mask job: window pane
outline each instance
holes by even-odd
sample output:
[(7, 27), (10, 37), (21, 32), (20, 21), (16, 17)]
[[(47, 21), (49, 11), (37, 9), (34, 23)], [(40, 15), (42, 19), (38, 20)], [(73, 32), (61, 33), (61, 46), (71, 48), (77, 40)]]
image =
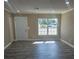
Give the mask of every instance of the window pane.
[(49, 19), (48, 22), (49, 22), (48, 27), (48, 35), (57, 35), (57, 19)]
[(48, 31), (48, 35), (57, 35), (57, 28), (49, 28)]
[(48, 18), (50, 19), (44, 18), (39, 18), (38, 21), (38, 35), (57, 35), (57, 19), (55, 18)]
[(47, 35), (47, 19), (45, 18), (41, 19), (40, 17), (38, 20), (38, 35)]

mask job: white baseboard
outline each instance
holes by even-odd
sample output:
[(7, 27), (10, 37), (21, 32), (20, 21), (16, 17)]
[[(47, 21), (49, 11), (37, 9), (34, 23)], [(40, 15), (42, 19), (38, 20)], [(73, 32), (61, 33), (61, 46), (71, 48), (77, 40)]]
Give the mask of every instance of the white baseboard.
[[(15, 39), (14, 41), (41, 41), (41, 40), (45, 41), (46, 39), (29, 39), (23, 40), (24, 39), (19, 40)], [(48, 41), (52, 41), (52, 39), (50, 40), (47, 39), (47, 42)]]
[(19, 40), (15, 39), (14, 41), (37, 41), (42, 39), (34, 39), (22, 40), (23, 39)]
[(61, 39), (62, 42), (73, 48), (74, 48), (74, 45), (71, 44), (66, 41)]
[(11, 45), (13, 41), (9, 43), (4, 47), (4, 50), (9, 46)]

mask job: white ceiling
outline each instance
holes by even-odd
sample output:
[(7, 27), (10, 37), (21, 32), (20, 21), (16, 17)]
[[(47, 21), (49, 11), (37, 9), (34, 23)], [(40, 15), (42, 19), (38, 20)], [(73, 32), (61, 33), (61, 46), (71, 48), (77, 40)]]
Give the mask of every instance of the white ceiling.
[[(65, 3), (65, 0), (8, 0), (8, 2), (7, 3), (12, 12), (15, 13), (18, 11), (16, 10), (20, 10), (20, 13), (62, 13), (63, 12), (71, 9), (74, 8), (74, 0), (68, 0), (70, 3), (68, 7)], [(39, 8), (39, 10), (34, 9), (36, 8)]]

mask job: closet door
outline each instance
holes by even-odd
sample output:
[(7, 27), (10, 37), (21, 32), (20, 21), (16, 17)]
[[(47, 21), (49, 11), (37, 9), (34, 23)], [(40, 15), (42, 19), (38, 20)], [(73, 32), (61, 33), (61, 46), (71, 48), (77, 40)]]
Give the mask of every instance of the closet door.
[(28, 39), (28, 26), (27, 21), (27, 17), (19, 16), (17, 16), (14, 18), (15, 22), (15, 30), (16, 40), (24, 40)]

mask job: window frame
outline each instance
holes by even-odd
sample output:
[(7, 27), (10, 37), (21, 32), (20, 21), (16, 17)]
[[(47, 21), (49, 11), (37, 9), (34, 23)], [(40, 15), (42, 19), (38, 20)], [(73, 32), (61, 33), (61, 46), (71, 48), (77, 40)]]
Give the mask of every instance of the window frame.
[[(38, 18), (38, 26), (39, 24), (39, 20), (42, 19), (47, 19), (45, 20), (49, 21), (49, 19), (56, 19), (57, 24), (56, 25), (56, 31), (57, 33), (55, 34), (49, 34), (48, 35), (49, 31), (48, 32), (49, 28), (47, 24), (47, 34), (44, 36), (49, 35), (58, 35), (58, 23), (58, 18)], [(39, 33), (39, 26), (38, 29), (38, 35), (41, 36)]]

